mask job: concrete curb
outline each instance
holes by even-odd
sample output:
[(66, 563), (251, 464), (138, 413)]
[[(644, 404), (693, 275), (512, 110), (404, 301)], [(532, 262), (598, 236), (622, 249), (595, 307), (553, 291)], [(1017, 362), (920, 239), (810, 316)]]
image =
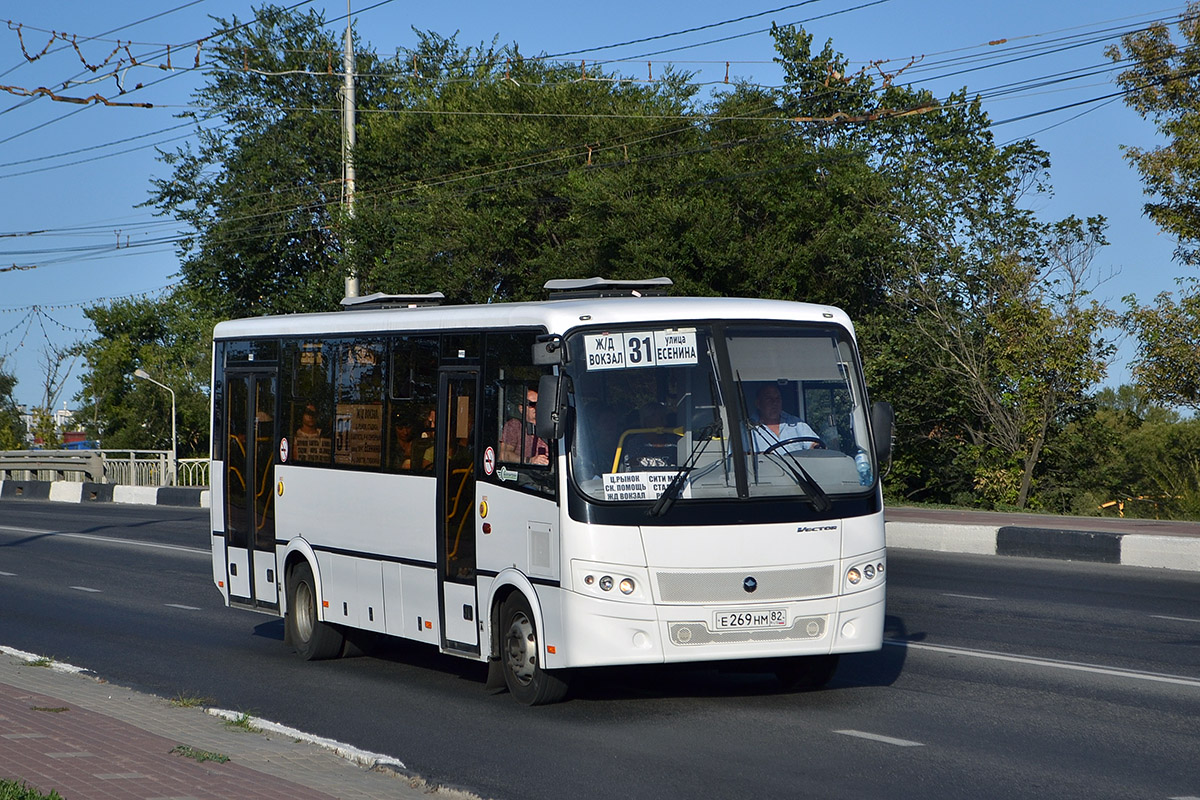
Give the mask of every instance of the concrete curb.
[(48, 500), (54, 502), (82, 503), (89, 502), (108, 502), (120, 504), (151, 505), (196, 508), (211, 508), (211, 494), (209, 489), (200, 487), (144, 487), (65, 481), (26, 481), (10, 480), (0, 480), (0, 498), (11, 499)]
[(1200, 572), (1200, 538), (1184, 536), (1162, 536), (1141, 534), (1068, 530), (1047, 527), (1005, 526), (987, 526), (901, 521), (886, 522), (886, 539), (888, 548), (927, 550), (982, 555), (1002, 555), (1080, 561)]

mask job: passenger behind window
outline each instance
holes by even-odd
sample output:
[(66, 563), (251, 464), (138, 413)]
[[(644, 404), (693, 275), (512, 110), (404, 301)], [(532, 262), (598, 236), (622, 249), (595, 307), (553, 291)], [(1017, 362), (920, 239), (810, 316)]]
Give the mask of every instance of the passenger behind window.
[(390, 464), (392, 468), (404, 471), (427, 472), (432, 468), (434, 453), (433, 440), (422, 436), (423, 415), (415, 408), (402, 408), (393, 412), (393, 443)]
[(548, 444), (535, 435), (536, 408), (538, 393), (535, 389), (526, 388), (526, 399), (521, 417), (508, 419), (502, 428), (500, 444), (500, 461), (545, 466), (550, 464)]

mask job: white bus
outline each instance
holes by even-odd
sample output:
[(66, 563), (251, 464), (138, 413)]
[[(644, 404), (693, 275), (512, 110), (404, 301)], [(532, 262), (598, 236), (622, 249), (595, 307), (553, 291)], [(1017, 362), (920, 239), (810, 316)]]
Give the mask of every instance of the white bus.
[(427, 643), (446, 653), (489, 663), (489, 684), (504, 685), (523, 704), (561, 700), (575, 668), (604, 665), (761, 660), (783, 680), (815, 688), (831, 679), (839, 654), (880, 649), (885, 611), (885, 538), (879, 472), (890, 451), (891, 409), (883, 403), (869, 409), (851, 321), (837, 308), (771, 300), (661, 297), (669, 280), (617, 281), (550, 281), (551, 299), (541, 302), (441, 307), (429, 296), (381, 296), (346, 302), (342, 312), (255, 318), (220, 323), (214, 330), (212, 510), (213, 578), (228, 605), (284, 616), (287, 642), (305, 659), (338, 658), (359, 629)]

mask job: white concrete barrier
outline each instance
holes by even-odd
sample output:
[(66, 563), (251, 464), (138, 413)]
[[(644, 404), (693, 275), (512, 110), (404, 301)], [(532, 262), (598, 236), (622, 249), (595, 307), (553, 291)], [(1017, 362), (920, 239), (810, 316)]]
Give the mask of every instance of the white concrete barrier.
[(132, 504), (155, 505), (157, 500), (158, 487), (145, 487), (118, 485), (114, 487), (113, 501), (117, 503)]
[(957, 525), (934, 523), (892, 521), (885, 524), (887, 547), (891, 547), (986, 555), (996, 555), (997, 526)]
[(78, 482), (62, 481), (56, 481), (51, 484), (50, 489), (49, 500), (56, 502), (67, 502), (78, 503), (82, 501), (83, 484)]

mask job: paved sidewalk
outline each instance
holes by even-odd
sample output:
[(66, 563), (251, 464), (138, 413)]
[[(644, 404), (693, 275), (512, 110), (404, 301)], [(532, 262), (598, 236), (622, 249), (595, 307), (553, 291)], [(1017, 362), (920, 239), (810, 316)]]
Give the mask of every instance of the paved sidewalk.
[[(195, 800), (249, 797), (264, 800), (373, 800), (382, 798), (464, 800), (473, 796), (461, 792), (428, 786), (391, 765), (361, 766), (322, 746), (298, 739), (295, 734), (267, 733), (232, 725), (200, 708), (182, 707), (167, 700), (111, 685), (62, 665), (34, 666), (26, 656), (0, 651), (0, 778), (16, 780), (46, 793), (54, 789), (67, 800)], [(201, 761), (205, 753), (226, 758)], [(370, 761), (370, 754), (359, 754), (360, 760)]]

